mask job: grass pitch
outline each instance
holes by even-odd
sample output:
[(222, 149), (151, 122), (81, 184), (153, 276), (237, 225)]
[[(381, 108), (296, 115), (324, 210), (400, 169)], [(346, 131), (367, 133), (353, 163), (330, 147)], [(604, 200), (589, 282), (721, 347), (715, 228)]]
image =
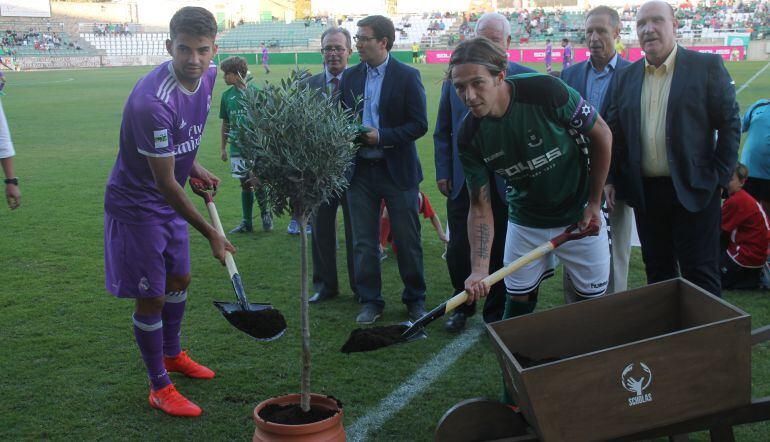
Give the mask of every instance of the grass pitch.
[[(216, 370), (218, 376), (210, 382), (171, 376), (181, 391), (205, 410), (199, 419), (173, 419), (147, 406), (147, 378), (131, 331), (131, 301), (113, 299), (103, 288), (103, 189), (115, 159), (123, 103), (137, 80), (149, 67), (71, 71), (9, 73), (4, 104), (17, 152), (16, 165), (23, 194), (22, 207), (13, 213), (0, 207), (0, 325), (0, 440), (52, 439), (61, 440), (244, 440), (253, 433), (252, 410), (259, 400), (299, 390), (300, 354), (299, 329), (299, 240), (284, 233), (288, 219), (277, 219), (275, 232), (230, 237), (238, 249), (236, 260), (251, 301), (270, 301), (286, 315), (290, 327), (280, 340), (266, 344), (254, 342), (230, 326), (211, 305), (212, 300), (234, 300), (226, 270), (211, 258), (207, 242), (195, 232), (191, 232), (193, 276), (181, 344), (198, 360)], [(342, 297), (311, 308), (313, 363), (312, 385), (314, 392), (332, 394), (345, 402), (345, 425), (353, 425), (456, 337), (443, 331), (440, 320), (429, 329), (429, 340), (370, 353), (345, 355), (338, 350), (354, 327), (358, 306), (347, 291), (343, 245), (338, 256)], [(476, 395), (496, 397), (500, 389), (500, 372), (488, 339), (484, 337), (407, 406), (368, 434), (371, 441), (430, 441), (438, 419), (453, 404)], [(225, 87), (220, 74), (199, 156), (200, 162), (222, 178), (224, 185), (216, 200), (225, 228), (234, 227), (241, 219), (238, 181), (229, 177), (229, 165), (219, 160), (219, 98)], [(425, 178), (422, 187), (445, 222), (443, 199), (435, 188), (432, 134), (444, 67), (420, 65), (428, 99), (429, 133), (418, 142)], [(433, 307), (452, 295), (442, 245), (428, 223), (422, 223), (428, 296), (426, 307)], [(388, 304), (378, 324), (387, 325), (408, 319), (400, 301), (401, 284), (393, 257), (383, 262), (383, 293)], [(752, 314), (754, 327), (770, 323), (770, 297), (767, 292), (726, 292), (724, 298)], [(753, 348), (753, 395), (759, 397), (770, 395), (770, 347), (766, 344)], [(770, 74), (757, 77), (738, 97), (742, 110), (758, 99), (770, 96)], [(544, 283), (538, 310), (561, 304), (561, 275)], [(737, 440), (764, 441), (770, 433), (770, 423), (741, 426), (736, 431)], [(739, 88), (766, 63), (729, 63), (728, 67)], [(631, 288), (645, 284), (639, 251), (634, 250), (629, 281)], [(277, 80), (288, 72), (289, 66), (275, 66), (268, 77), (256, 66), (257, 81)], [(192, 196), (202, 213), (206, 212), (198, 197)]]

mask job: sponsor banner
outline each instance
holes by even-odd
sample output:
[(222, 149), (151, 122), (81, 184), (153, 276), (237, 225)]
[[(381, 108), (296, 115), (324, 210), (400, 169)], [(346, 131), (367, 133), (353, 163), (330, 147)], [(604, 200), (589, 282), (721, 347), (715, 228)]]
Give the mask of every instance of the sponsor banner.
[[(744, 60), (744, 48), (741, 46), (692, 46), (686, 48), (688, 49), (702, 53), (711, 53), (721, 55), (725, 61), (729, 61), (732, 55), (734, 55), (733, 61)], [(637, 47), (627, 49), (627, 58), (633, 62), (642, 59), (644, 56), (644, 51)], [(733, 51), (737, 51), (737, 53), (733, 54)]]
[[(449, 63), (451, 57), (452, 51), (448, 50), (429, 50), (425, 52), (426, 56), (426, 63), (431, 64), (445, 64)], [(521, 51), (517, 50), (508, 50), (508, 60), (514, 62), (521, 62)]]
[(16, 60), (18, 65), (22, 70), (39, 69), (65, 69), (88, 68), (97, 68), (101, 67), (101, 58), (98, 56), (63, 56), (59, 57), (45, 56), (34, 56), (32, 57), (20, 57)]
[(129, 55), (125, 56), (101, 56), (101, 62), (102, 66), (107, 67), (136, 66), (141, 66), (156, 65), (164, 62), (170, 59), (170, 56), (133, 55)]
[[(713, 53), (721, 55), (725, 61), (731, 60), (731, 55), (733, 60), (744, 60), (745, 48), (739, 45), (734, 46), (695, 46), (687, 48), (703, 53)], [(545, 48), (533, 49), (509, 50), (508, 52), (510, 61), (516, 62), (535, 63), (545, 63)], [(452, 51), (446, 50), (440, 50), (438, 51), (426, 51), (426, 63), (448, 63), (451, 56)], [(644, 57), (644, 52), (638, 47), (627, 48), (624, 55), (631, 61), (636, 61)], [(586, 60), (590, 57), (590, 51), (586, 48), (574, 48), (573, 53), (574, 57), (573, 62), (580, 62)], [(553, 48), (552, 55), (552, 62), (554, 65), (563, 63), (563, 48)]]

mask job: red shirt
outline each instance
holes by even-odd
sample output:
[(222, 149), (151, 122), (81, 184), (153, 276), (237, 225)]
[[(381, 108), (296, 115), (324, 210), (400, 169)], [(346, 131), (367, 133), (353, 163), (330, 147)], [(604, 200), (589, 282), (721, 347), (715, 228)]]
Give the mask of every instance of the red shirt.
[(741, 267), (755, 268), (761, 267), (766, 261), (768, 256), (768, 243), (770, 227), (766, 216), (759, 203), (744, 190), (740, 190), (728, 198), (722, 206), (722, 218), (721, 229), (730, 237), (726, 253)]

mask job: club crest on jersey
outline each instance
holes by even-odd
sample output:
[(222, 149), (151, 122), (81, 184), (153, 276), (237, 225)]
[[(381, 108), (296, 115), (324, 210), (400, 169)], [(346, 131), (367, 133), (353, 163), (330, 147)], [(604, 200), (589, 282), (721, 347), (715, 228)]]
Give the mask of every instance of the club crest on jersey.
[(166, 148), (169, 144), (168, 133), (166, 129), (162, 129), (164, 130), (159, 130), (153, 131), (153, 137), (156, 150), (157, 149)]
[(531, 128), (528, 132), (528, 143), (527, 145), (531, 148), (535, 148), (540, 146), (544, 143), (542, 138), (537, 136)]

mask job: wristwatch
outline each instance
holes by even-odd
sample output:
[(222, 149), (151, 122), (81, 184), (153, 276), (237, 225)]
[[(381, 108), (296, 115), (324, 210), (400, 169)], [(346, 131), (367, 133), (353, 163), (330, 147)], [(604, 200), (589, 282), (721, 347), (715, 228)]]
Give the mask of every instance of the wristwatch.
[(18, 186), (19, 182), (18, 177), (13, 177), (15, 178), (7, 178), (3, 181), (6, 185), (11, 184)]

